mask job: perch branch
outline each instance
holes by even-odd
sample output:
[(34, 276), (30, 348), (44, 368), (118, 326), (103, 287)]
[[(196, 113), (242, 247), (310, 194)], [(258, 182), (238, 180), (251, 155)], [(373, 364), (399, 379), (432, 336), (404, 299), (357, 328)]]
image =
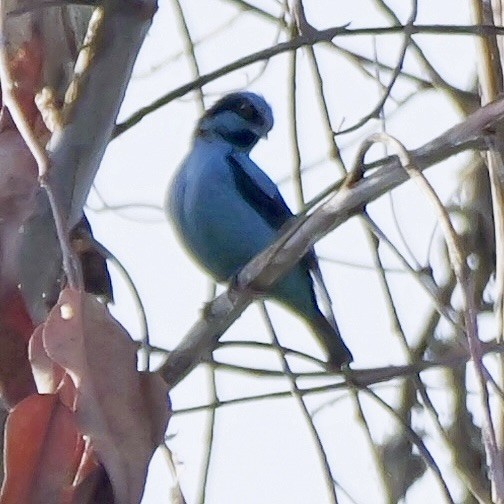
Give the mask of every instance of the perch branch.
[[(303, 256), (309, 248), (326, 234), (361, 211), (367, 204), (406, 181), (408, 176), (396, 157), (389, 157), (373, 164), (377, 171), (354, 184), (348, 179), (339, 191), (313, 211), (312, 215), (300, 217), (288, 232), (245, 266), (238, 276), (238, 281), (209, 305), (203, 316), (170, 354), (159, 370), (166, 382), (173, 387), (197, 365), (208, 356), (215, 347), (219, 338), (253, 300), (251, 285), (265, 291)], [(487, 130), (504, 118), (504, 97), (477, 110), (463, 121), (428, 143), (410, 153), (412, 160), (419, 170), (423, 170), (459, 152), (470, 149), (486, 149), (485, 135)]]

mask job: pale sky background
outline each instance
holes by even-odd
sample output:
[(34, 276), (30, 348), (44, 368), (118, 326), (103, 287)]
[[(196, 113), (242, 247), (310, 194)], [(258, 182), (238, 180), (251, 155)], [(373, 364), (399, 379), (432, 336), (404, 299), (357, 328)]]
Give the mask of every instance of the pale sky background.
[[(252, 402), (218, 408), (206, 503), (328, 503), (314, 444), (294, 399), (287, 398)], [(179, 245), (161, 210), (132, 207), (123, 210), (87, 211), (96, 235), (122, 262), (134, 280), (146, 308), (152, 345), (173, 349), (196, 320), (209, 292), (209, 280)], [(96, 189), (109, 206), (145, 204), (162, 207), (168, 183), (191, 146), (191, 133), (200, 113), (193, 93), (165, 106), (110, 144), (96, 181)], [(406, 358), (391, 328), (375, 271), (358, 266), (371, 266), (371, 253), (361, 224), (355, 217), (317, 245), (318, 253), (342, 263), (321, 262), (340, 328), (354, 355), (356, 368), (406, 363)], [(314, 418), (323, 441), (336, 479), (354, 500), (338, 490), (339, 502), (381, 503), (381, 488), (362, 427), (356, 421), (354, 406), (346, 393), (307, 396), (310, 410), (326, 405)], [(272, 59), (265, 69), (263, 64), (251, 65), (204, 87), (208, 107), (223, 94), (243, 88), (262, 94), (272, 106), (276, 122), (271, 134), (252, 151), (252, 158), (276, 181), (282, 181), (281, 190), (293, 210), (298, 210), (291, 174), (293, 167), (288, 111), (289, 56), (285, 54)], [(279, 28), (254, 14), (239, 14), (228, 0), (180, 1), (193, 39), (201, 42), (196, 48), (201, 73), (207, 73), (231, 61), (275, 44)], [(172, 1), (161, 0), (153, 25), (138, 60), (120, 118), (125, 117), (160, 96), (193, 79), (183, 48), (183, 39)], [(340, 177), (333, 164), (327, 160), (328, 149), (316, 100), (314, 84), (307, 54), (300, 51), (297, 77), (301, 158), (303, 167), (315, 166), (304, 177), (306, 197), (310, 199)], [(379, 88), (334, 51), (320, 45), (315, 49), (323, 74), (333, 127), (349, 126), (370, 110), (379, 98)], [(433, 92), (423, 92), (387, 120), (387, 131), (410, 148), (418, 147), (460, 120), (447, 98)], [(207, 413), (176, 414), (169, 423), (169, 445), (175, 457), (181, 485), (188, 503), (195, 503), (206, 437)], [(428, 203), (414, 185), (409, 183), (392, 193), (399, 224), (419, 263), (425, 264), (436, 219)], [(465, 88), (471, 84), (474, 73), (474, 44), (469, 36), (415, 36), (430, 60), (450, 83)], [(304, 0), (308, 20), (318, 29), (350, 24), (350, 28), (388, 25), (371, 0)], [(409, 340), (414, 342), (429, 306), (426, 297), (413, 279), (399, 272), (390, 276), (402, 322)], [(288, 381), (221, 371), (217, 372), (218, 395), (221, 400), (288, 389)], [(300, 320), (276, 305), (268, 304), (281, 342), (321, 357), (320, 350)], [(469, 24), (468, 2), (453, 0), (419, 0), (418, 24)], [(174, 389), (171, 396), (174, 410), (208, 403), (209, 372), (201, 366)], [(116, 303), (111, 311), (136, 339), (140, 336), (140, 324), (132, 296), (120, 274), (112, 266)], [(160, 453), (155, 455), (143, 503), (170, 502), (171, 475)], [(224, 340), (270, 341), (256, 307), (251, 306), (225, 335)], [(219, 360), (244, 365), (280, 369), (276, 353), (239, 348), (215, 353)], [(429, 170), (429, 177), (444, 201), (455, 191), (461, 155)], [(397, 426), (376, 404), (362, 398), (375, 441), (383, 441)], [(442, 502), (438, 487), (429, 472), (409, 491), (407, 503)], [(369, 207), (370, 212), (403, 252), (387, 196)], [(344, 160), (350, 167), (360, 142), (381, 127), (376, 120), (357, 133), (338, 138)], [(441, 467), (456, 501), (459, 489), (452, 477), (449, 456), (438, 439), (427, 436), (425, 440)], [(395, 65), (403, 37), (380, 36), (375, 39), (378, 60)], [(361, 36), (334, 40), (338, 44), (373, 58), (373, 38)], [(410, 2), (396, 0), (387, 2), (404, 22), (408, 17)], [(274, 0), (250, 1), (276, 15), (281, 3)], [(394, 383), (378, 386), (381, 397), (394, 404)], [(391, 95), (399, 99), (412, 91), (411, 86), (399, 83)], [(382, 257), (387, 267), (398, 268), (398, 262), (384, 248)], [(443, 415), (444, 394), (432, 389), (432, 396)], [(408, 71), (422, 75), (410, 54), (404, 64)], [(420, 414), (414, 426), (420, 431), (429, 429), (429, 421)], [(442, 373), (434, 372), (423, 375), (428, 384), (438, 384)], [(89, 209), (100, 209), (101, 202), (94, 190), (89, 198)], [(332, 379), (301, 380), (303, 386), (331, 383)], [(308, 370), (308, 366), (297, 362), (298, 369)]]

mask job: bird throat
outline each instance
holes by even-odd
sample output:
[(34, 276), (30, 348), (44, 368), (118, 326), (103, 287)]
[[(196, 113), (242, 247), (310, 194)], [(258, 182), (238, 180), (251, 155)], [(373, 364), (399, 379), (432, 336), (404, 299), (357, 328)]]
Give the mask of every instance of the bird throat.
[(258, 142), (259, 138), (256, 134), (249, 130), (227, 131), (218, 131), (218, 134), (228, 142), (233, 145), (240, 149), (245, 150), (249, 150)]

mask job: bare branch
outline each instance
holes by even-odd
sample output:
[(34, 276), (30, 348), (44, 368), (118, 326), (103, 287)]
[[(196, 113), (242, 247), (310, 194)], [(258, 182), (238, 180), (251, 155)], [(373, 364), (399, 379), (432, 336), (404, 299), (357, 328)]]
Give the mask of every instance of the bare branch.
[[(274, 244), (251, 261), (239, 274), (237, 283), (214, 300), (208, 307), (202, 319), (195, 324), (190, 332), (170, 355), (159, 371), (171, 387), (175, 385), (213, 350), (219, 338), (251, 302), (254, 296), (250, 286), (265, 291), (283, 274), (299, 260), (316, 241), (360, 211), (367, 204), (404, 182), (408, 177), (396, 158), (389, 158), (372, 164), (381, 169), (356, 183), (348, 178), (344, 187), (307, 217), (300, 217), (292, 228)], [(464, 121), (425, 145), (411, 152), (411, 159), (421, 171), (463, 150), (486, 147), (483, 138), (489, 128), (504, 117), (504, 97), (474, 112)], [(362, 168), (362, 160), (358, 160), (357, 167)]]

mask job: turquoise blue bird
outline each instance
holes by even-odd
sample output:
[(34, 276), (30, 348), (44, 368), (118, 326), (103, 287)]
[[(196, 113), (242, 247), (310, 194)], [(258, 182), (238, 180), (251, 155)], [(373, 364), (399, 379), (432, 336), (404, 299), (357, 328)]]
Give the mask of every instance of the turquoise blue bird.
[[(168, 196), (168, 210), (175, 228), (181, 240), (193, 257), (219, 282), (230, 281), (255, 256), (279, 238), (281, 227), (294, 217), (275, 184), (249, 157), (250, 151), (262, 137), (266, 137), (273, 125), (273, 115), (270, 107), (261, 96), (248, 92), (227, 94), (208, 110), (200, 119), (195, 130), (192, 149), (180, 167), (171, 184)], [(311, 272), (319, 269), (314, 252), (310, 251), (297, 265), (277, 282), (266, 295), (282, 304), (304, 319), (326, 351), (330, 366), (338, 368), (353, 361), (352, 355), (342, 339), (334, 319), (327, 319), (318, 306)]]

